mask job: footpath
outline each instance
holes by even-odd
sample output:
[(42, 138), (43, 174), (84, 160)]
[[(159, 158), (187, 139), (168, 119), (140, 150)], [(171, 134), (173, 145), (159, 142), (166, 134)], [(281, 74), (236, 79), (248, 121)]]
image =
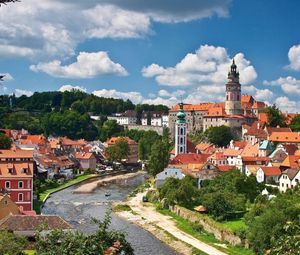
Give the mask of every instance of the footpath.
[(156, 226), (161, 229), (165, 231), (173, 236), (177, 239), (184, 242), (189, 245), (207, 254), (212, 255), (226, 255), (226, 253), (222, 252), (215, 248), (197, 239), (181, 230), (177, 228), (175, 223), (170, 216), (163, 215), (157, 211), (152, 205), (142, 203), (142, 197), (146, 194), (146, 192), (142, 193), (138, 193), (136, 197), (129, 198), (126, 202), (132, 209), (133, 213), (129, 211), (115, 212), (120, 216), (126, 219), (131, 222), (136, 224), (144, 228), (155, 235), (156, 233), (151, 231), (151, 228), (146, 226), (152, 225)]

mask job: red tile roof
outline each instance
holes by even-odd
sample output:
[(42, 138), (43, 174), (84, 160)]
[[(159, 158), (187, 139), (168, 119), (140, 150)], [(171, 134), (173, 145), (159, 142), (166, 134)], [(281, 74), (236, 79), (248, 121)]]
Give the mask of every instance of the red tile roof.
[[(198, 104), (184, 104), (183, 106), (183, 110), (186, 111), (207, 111), (212, 107), (220, 107), (225, 108), (225, 103), (202, 103)], [(177, 112), (179, 110), (179, 106), (178, 104), (174, 106), (170, 109), (170, 112)]]
[(296, 143), (300, 143), (300, 133), (298, 132), (271, 132), (273, 133), (269, 136), (269, 140), (271, 141), (278, 142), (287, 142)]
[(94, 158), (96, 157), (92, 154), (94, 153), (88, 153), (82, 152), (84, 153), (80, 152), (76, 152), (75, 155), (76, 158), (79, 159), (89, 159)]
[(116, 144), (117, 141), (121, 139), (123, 139), (127, 141), (128, 145), (137, 145), (137, 143), (133, 140), (128, 137), (113, 137), (109, 139), (106, 142), (107, 145), (110, 146)]
[(281, 171), (279, 167), (269, 167), (265, 166), (267, 167), (261, 167), (261, 168), (266, 176), (279, 176), (281, 175)]
[(13, 150), (0, 150), (0, 159), (3, 158), (33, 158), (33, 151), (23, 150), (15, 149), (11, 149)]
[(170, 164), (176, 165), (177, 164), (187, 164), (191, 163), (194, 164), (198, 164), (205, 163), (210, 155), (211, 154), (203, 154), (190, 153), (186, 154), (179, 154), (171, 160)]
[(226, 165), (221, 165), (217, 167), (219, 168), (218, 169), (222, 172), (230, 171), (230, 170), (234, 169), (234, 166)]

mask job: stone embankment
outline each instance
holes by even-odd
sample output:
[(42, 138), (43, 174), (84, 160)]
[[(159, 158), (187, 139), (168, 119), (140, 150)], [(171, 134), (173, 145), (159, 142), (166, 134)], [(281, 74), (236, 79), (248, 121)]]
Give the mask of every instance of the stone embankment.
[(123, 175), (111, 176), (107, 177), (103, 177), (100, 179), (95, 180), (91, 182), (80, 185), (77, 189), (75, 189), (73, 193), (92, 193), (99, 187), (114, 183), (115, 184), (122, 183), (127, 180), (141, 175), (145, 175), (145, 172), (141, 171), (137, 172), (124, 174)]

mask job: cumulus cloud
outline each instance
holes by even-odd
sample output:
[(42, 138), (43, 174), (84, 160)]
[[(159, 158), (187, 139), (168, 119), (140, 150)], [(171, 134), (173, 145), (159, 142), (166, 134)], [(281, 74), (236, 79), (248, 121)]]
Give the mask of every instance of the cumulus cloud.
[(300, 71), (300, 45), (294, 45), (289, 49), (288, 56), (290, 62), (291, 63), (287, 66), (291, 69), (298, 71)]
[(294, 94), (300, 95), (300, 80), (298, 80), (295, 78), (291, 76), (286, 76), (288, 77), (280, 77), (279, 79), (271, 81), (264, 81), (263, 84), (266, 85), (276, 86), (280, 86), (283, 91), (287, 94), (296, 95)]
[(286, 112), (299, 112), (300, 106), (300, 102), (291, 100), (287, 97), (285, 96), (280, 97), (276, 98), (275, 103), (279, 108), (281, 111)]
[[(202, 45), (195, 53), (189, 53), (178, 63), (173, 67), (163, 67), (155, 63), (143, 68), (142, 71), (142, 75), (149, 78), (154, 77), (158, 84), (169, 86), (205, 86), (209, 85), (224, 86), (227, 79), (227, 73), (231, 64), (231, 60), (225, 48), (206, 45)], [(245, 58), (243, 53), (239, 53), (234, 56), (234, 58), (240, 73), (240, 80), (242, 84), (248, 84), (252, 82), (257, 78), (257, 74), (254, 68), (251, 64), (250, 61)]]
[(99, 51), (101, 52), (90, 53), (84, 52), (80, 52), (77, 57), (77, 61), (69, 65), (63, 66), (59, 60), (55, 60), (47, 63), (40, 63), (36, 65), (31, 65), (30, 70), (37, 72), (44, 72), (50, 75), (55, 77), (70, 78), (92, 78), (96, 76), (108, 74), (113, 74), (123, 76), (129, 75), (128, 74), (124, 67), (119, 64), (112, 61), (108, 56), (107, 52)]
[(15, 89), (15, 90), (14, 92), (16, 97), (21, 97), (19, 96), (25, 95), (29, 97), (33, 95), (33, 92), (28, 90), (19, 89)]
[(99, 97), (109, 97), (113, 98), (126, 100), (128, 99), (134, 103), (135, 104), (142, 104), (140, 103), (149, 104), (156, 104), (154, 105), (161, 104), (166, 105), (170, 107), (171, 106), (177, 103), (178, 103), (178, 99), (174, 96), (163, 97), (154, 95), (153, 93), (149, 98), (142, 97), (144, 96), (139, 92), (132, 91), (130, 92), (124, 92), (118, 91), (114, 89), (109, 90), (105, 89), (101, 89), (103, 90), (97, 90), (91, 93)]
[(23, 57), (35, 59), (64, 59), (74, 55), (78, 44), (90, 38), (141, 38), (152, 33), (151, 27), (153, 21), (158, 22), (184, 22), (209, 17), (213, 15), (224, 17), (228, 15), (228, 10), (231, 0), (207, 0), (203, 1), (191, 0), (187, 2), (182, 0), (154, 0), (150, 1), (146, 0), (87, 0), (83, 1), (75, 0), (26, 0), (14, 5), (2, 6), (0, 10), (0, 56), (11, 57)]
[(242, 89), (243, 93), (250, 94), (256, 99), (254, 100), (261, 101), (266, 101), (272, 99), (274, 95), (272, 91), (268, 89), (259, 89), (252, 85), (248, 86), (242, 86)]
[(70, 85), (62, 85), (59, 89), (58, 91), (62, 92), (67, 91), (71, 91), (76, 90), (84, 92), (87, 92), (87, 89), (83, 87)]
[(159, 90), (158, 93), (159, 96), (164, 97), (179, 97), (185, 95), (186, 92), (183, 90), (177, 90), (173, 92), (171, 92), (164, 90)]

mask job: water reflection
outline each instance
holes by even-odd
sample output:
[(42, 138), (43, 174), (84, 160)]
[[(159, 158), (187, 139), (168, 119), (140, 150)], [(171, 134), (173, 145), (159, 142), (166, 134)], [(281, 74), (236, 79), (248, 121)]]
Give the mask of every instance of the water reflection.
[[(124, 200), (133, 189), (144, 181), (144, 176), (138, 176), (118, 185), (114, 184), (99, 188), (93, 194), (74, 194), (73, 192), (76, 187), (74, 186), (54, 194), (47, 200), (42, 210), (42, 214), (53, 214), (61, 216), (69, 222), (75, 228), (88, 233), (96, 230), (97, 226), (93, 225), (89, 220), (93, 217), (99, 219), (103, 219), (109, 202)], [(135, 225), (130, 223), (114, 214), (112, 214), (112, 220), (111, 227), (117, 229), (124, 230), (127, 234), (127, 240), (133, 245), (136, 255), (167, 255), (178, 254), (163, 243), (162, 243), (151, 234), (143, 229)], [(110, 193), (110, 196), (105, 196), (106, 193)]]

